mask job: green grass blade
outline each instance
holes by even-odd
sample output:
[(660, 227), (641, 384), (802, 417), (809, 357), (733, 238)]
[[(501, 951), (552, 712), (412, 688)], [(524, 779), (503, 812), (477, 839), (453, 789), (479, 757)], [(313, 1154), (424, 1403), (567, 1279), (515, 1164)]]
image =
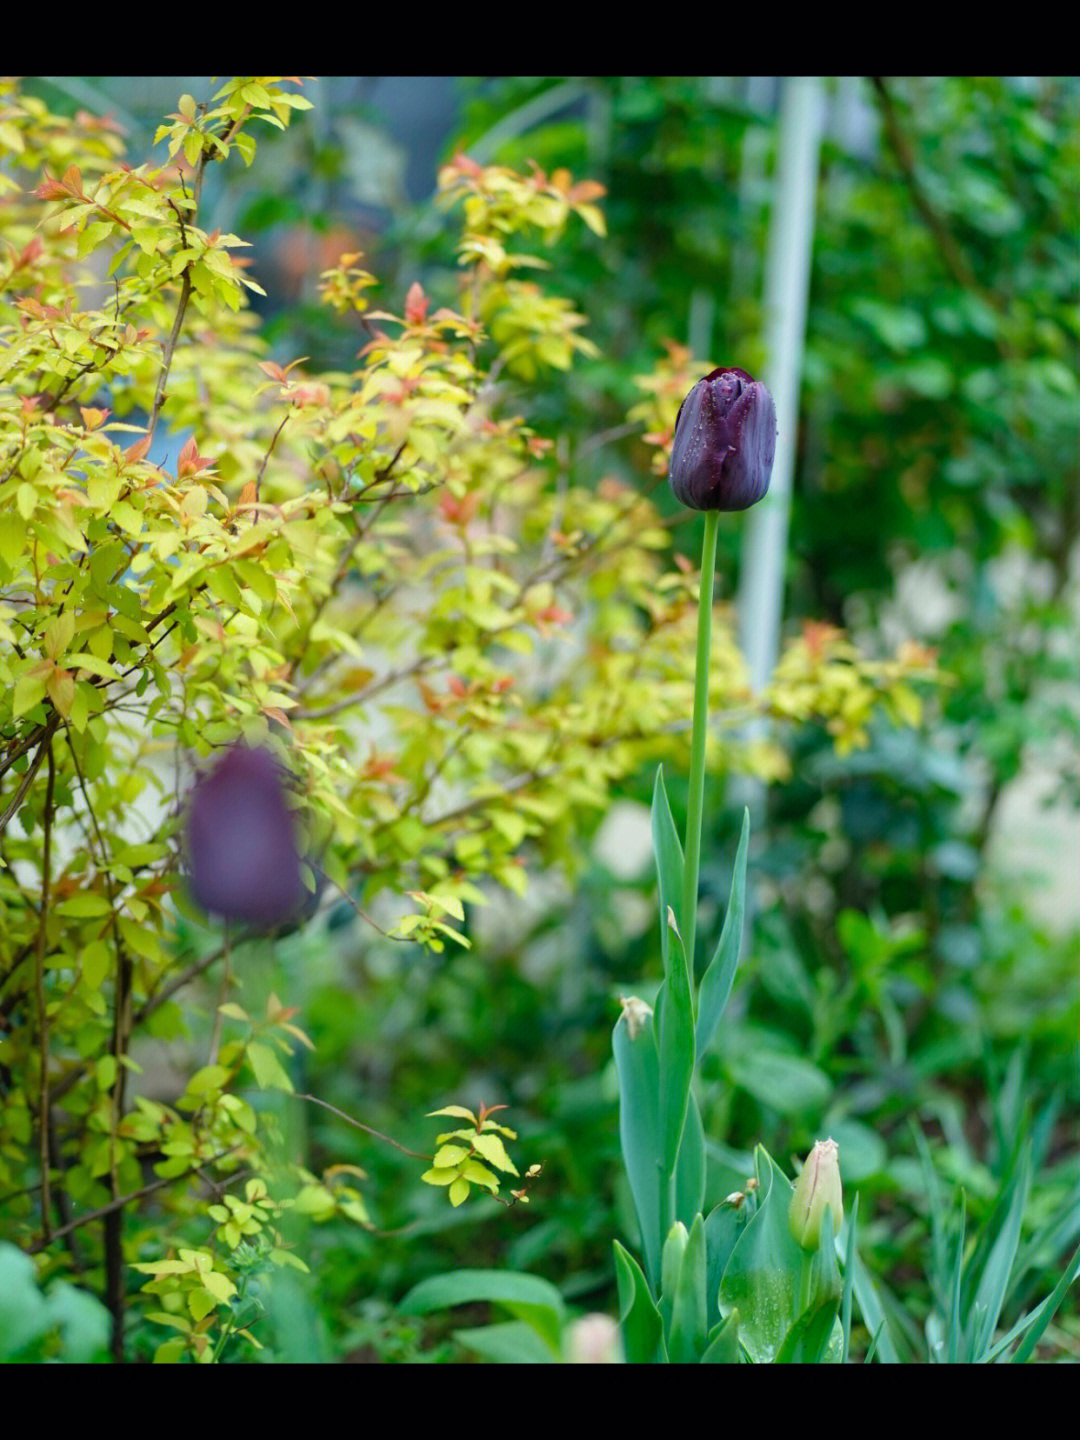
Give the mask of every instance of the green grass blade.
[[(398, 1305), (401, 1314), (420, 1315), (462, 1304), (485, 1301), (504, 1305), (542, 1342), (548, 1353), (544, 1359), (558, 1359), (560, 1354), (562, 1328), (565, 1321), (565, 1306), (560, 1292), (546, 1280), (529, 1274), (502, 1270), (460, 1270), (429, 1278), (414, 1286)], [(477, 1348), (473, 1340), (463, 1342)]]
[(699, 996), (696, 1041), (698, 1054), (703, 1054), (711, 1040), (728, 1001), (738, 963), (744, 926), (746, 874), (750, 823), (748, 809), (744, 809), (743, 821), (735, 860), (729, 904), (717, 950), (701, 981)]
[(1020, 1239), (1022, 1220), (1027, 1198), (1030, 1178), (1030, 1156), (1025, 1153), (1001, 1201), (991, 1216), (988, 1225), (997, 1231), (978, 1282), (973, 1309), (979, 1308), (982, 1312), (973, 1333), (971, 1360), (978, 1362), (990, 1347), (1007, 1290)]
[(886, 1322), (883, 1317), (872, 1337), (870, 1345), (868, 1348), (864, 1363), (869, 1364), (874, 1358), (882, 1336), (885, 1332)]
[(843, 1338), (842, 1363), (848, 1363), (850, 1348), (850, 1334), (855, 1256), (859, 1198), (857, 1193), (852, 1204), (848, 1219), (848, 1232), (845, 1253), (843, 1290), (841, 1300), (841, 1317)]
[(853, 1256), (853, 1282), (855, 1294), (863, 1320), (868, 1330), (874, 1334), (874, 1344), (867, 1357), (868, 1362), (871, 1354), (880, 1352), (880, 1363), (899, 1363), (899, 1356), (890, 1335), (884, 1310), (871, 1277), (856, 1252)]
[(959, 1232), (957, 1240), (953, 1276), (950, 1309), (950, 1328), (948, 1338), (948, 1363), (959, 1363), (962, 1333), (961, 1302), (963, 1263), (966, 1223), (966, 1197), (962, 1188), (960, 1194), (960, 1215)]
[[(1070, 1287), (1080, 1275), (1080, 1249), (1077, 1249), (1051, 1294), (1028, 1316), (1019, 1324), (1029, 1326), (1025, 1337), (1012, 1358), (1012, 1363), (1025, 1363), (1033, 1353), (1036, 1345), (1048, 1326)], [(1018, 1330), (1018, 1325), (1005, 1340), (1010, 1341)]]

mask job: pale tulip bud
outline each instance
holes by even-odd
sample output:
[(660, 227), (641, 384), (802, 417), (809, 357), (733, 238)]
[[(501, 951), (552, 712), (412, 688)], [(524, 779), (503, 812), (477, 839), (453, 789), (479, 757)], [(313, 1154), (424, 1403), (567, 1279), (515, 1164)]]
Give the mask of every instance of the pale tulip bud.
[(616, 1322), (605, 1314), (591, 1313), (574, 1322), (569, 1328), (566, 1335), (566, 1358), (568, 1363), (586, 1363), (591, 1364), (622, 1363), (624, 1359), (619, 1328)]
[(796, 1182), (789, 1210), (789, 1222), (792, 1235), (805, 1251), (814, 1252), (818, 1249), (823, 1217), (826, 1209), (831, 1210), (834, 1233), (838, 1232), (843, 1221), (842, 1192), (837, 1143), (831, 1139), (815, 1142)]

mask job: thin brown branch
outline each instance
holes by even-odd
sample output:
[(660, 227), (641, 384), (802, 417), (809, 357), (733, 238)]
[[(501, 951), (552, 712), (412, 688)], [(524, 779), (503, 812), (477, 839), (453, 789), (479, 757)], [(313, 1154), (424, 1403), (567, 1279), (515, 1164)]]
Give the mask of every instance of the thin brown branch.
[[(54, 1241), (86, 1225), (114, 1214), (130, 1203), (195, 1174), (201, 1174), (201, 1166), (215, 1164), (233, 1154), (239, 1147), (235, 1146), (199, 1163), (180, 1175), (160, 1178), (136, 1190), (121, 1196), (54, 1231), (52, 1237)], [(28, 1254), (36, 1254), (49, 1242), (43, 1239), (27, 1246)]]
[[(34, 733), (41, 738), (38, 751), (28, 768), (12, 800), (0, 816), (0, 835), (5, 831), (10, 821), (19, 809), (50, 747), (52, 737), (58, 727), (60, 720), (59, 713), (55, 713), (45, 725)], [(20, 747), (19, 754), (24, 753), (29, 747), (29, 743)], [(3, 767), (6, 770), (13, 760)]]
[(55, 762), (51, 735), (44, 745), (48, 763), (48, 774), (43, 822), (42, 874), (40, 911), (37, 935), (35, 977), (38, 1018), (39, 1054), (40, 1067), (38, 1109), (40, 1157), (42, 1182), (41, 1203), (43, 1237), (47, 1243), (51, 1238), (51, 1196), (50, 1167), (52, 1147), (49, 1083), (50, 1047), (44, 980), (44, 967), (47, 937), (53, 808), (55, 780)]
[(385, 938), (397, 942), (408, 942), (408, 937), (391, 934), (378, 925), (362, 908), (353, 896), (347, 891), (320, 866), (313, 861), (309, 861), (314, 872), (324, 879), (327, 883), (333, 886), (340, 896), (353, 910), (355, 914)]
[(356, 705), (365, 703), (378, 693), (392, 686), (401, 680), (423, 672), (436, 662), (434, 656), (422, 656), (407, 665), (388, 672), (376, 681), (353, 694), (315, 709), (303, 709), (301, 713), (306, 720), (326, 718), (335, 715)]
[(269, 460), (273, 452), (279, 437), (292, 415), (291, 411), (286, 413), (275, 432), (260, 465), (255, 482), (255, 501), (258, 502), (261, 483)]
[(994, 309), (1002, 313), (1007, 308), (1004, 299), (981, 285), (945, 220), (931, 203), (917, 177), (914, 149), (901, 124), (895, 104), (884, 77), (869, 77), (879, 99), (888, 140), (916, 208), (934, 239), (947, 270), (958, 285), (973, 292)]
[[(225, 955), (227, 947), (223, 944), (216, 950), (194, 962), (162, 988), (147, 998), (135, 1013), (134, 1018), (135, 1025), (140, 1025), (178, 991), (204, 972)], [(250, 932), (243, 932), (230, 940), (233, 945), (238, 945), (250, 937)]]
[(185, 268), (181, 280), (181, 292), (172, 329), (163, 352), (162, 367), (146, 431), (147, 436), (152, 439), (155, 431), (157, 422), (166, 397), (166, 387), (172, 362), (192, 288), (189, 270)]
[(414, 1151), (392, 1138), (354, 1119), (346, 1113), (329, 1103), (309, 1094), (296, 1094), (295, 1098), (310, 1102), (328, 1110), (352, 1126), (370, 1135), (387, 1143), (405, 1154), (417, 1159), (431, 1160), (431, 1155)]

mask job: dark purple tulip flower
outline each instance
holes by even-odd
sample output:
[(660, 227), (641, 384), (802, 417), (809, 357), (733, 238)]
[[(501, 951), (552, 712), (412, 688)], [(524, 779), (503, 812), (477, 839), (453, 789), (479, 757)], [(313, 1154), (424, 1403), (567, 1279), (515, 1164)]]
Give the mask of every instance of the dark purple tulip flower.
[(309, 896), (301, 879), (293, 816), (286, 803), (283, 770), (269, 752), (237, 744), (228, 750), (214, 768), (197, 781), (190, 799), (186, 823), (187, 866), (192, 895), (201, 908), (222, 918), (244, 922), (260, 930), (273, 930), (296, 914)]
[(774, 461), (777, 427), (775, 406), (767, 387), (739, 368), (717, 368), (696, 384), (682, 403), (676, 421), (669, 476), (671, 487), (678, 501), (691, 509), (734, 511), (748, 509), (767, 493)]

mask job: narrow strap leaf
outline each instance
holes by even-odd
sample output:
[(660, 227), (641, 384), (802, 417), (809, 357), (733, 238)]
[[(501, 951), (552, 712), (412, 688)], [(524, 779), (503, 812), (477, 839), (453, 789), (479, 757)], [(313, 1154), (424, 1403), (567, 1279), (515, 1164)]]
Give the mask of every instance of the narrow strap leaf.
[(699, 994), (696, 1039), (697, 1054), (703, 1054), (712, 1039), (727, 1002), (737, 968), (744, 924), (746, 871), (749, 836), (749, 809), (744, 809), (743, 821), (735, 862), (729, 904), (717, 951), (702, 979)]
[(659, 1112), (659, 1068), (656, 1044), (652, 1023), (637, 1026), (632, 1039), (625, 1014), (617, 1023), (612, 1036), (619, 1090), (619, 1119), (621, 1148), (640, 1229), (646, 1272), (653, 1287), (659, 1286), (661, 1251), (664, 1237), (661, 1195), (661, 1165), (663, 1151)]
[(660, 1315), (642, 1271), (634, 1259), (617, 1240), (613, 1242), (619, 1298), (620, 1325), (626, 1362), (631, 1363), (654, 1363), (662, 1344), (662, 1325)]

